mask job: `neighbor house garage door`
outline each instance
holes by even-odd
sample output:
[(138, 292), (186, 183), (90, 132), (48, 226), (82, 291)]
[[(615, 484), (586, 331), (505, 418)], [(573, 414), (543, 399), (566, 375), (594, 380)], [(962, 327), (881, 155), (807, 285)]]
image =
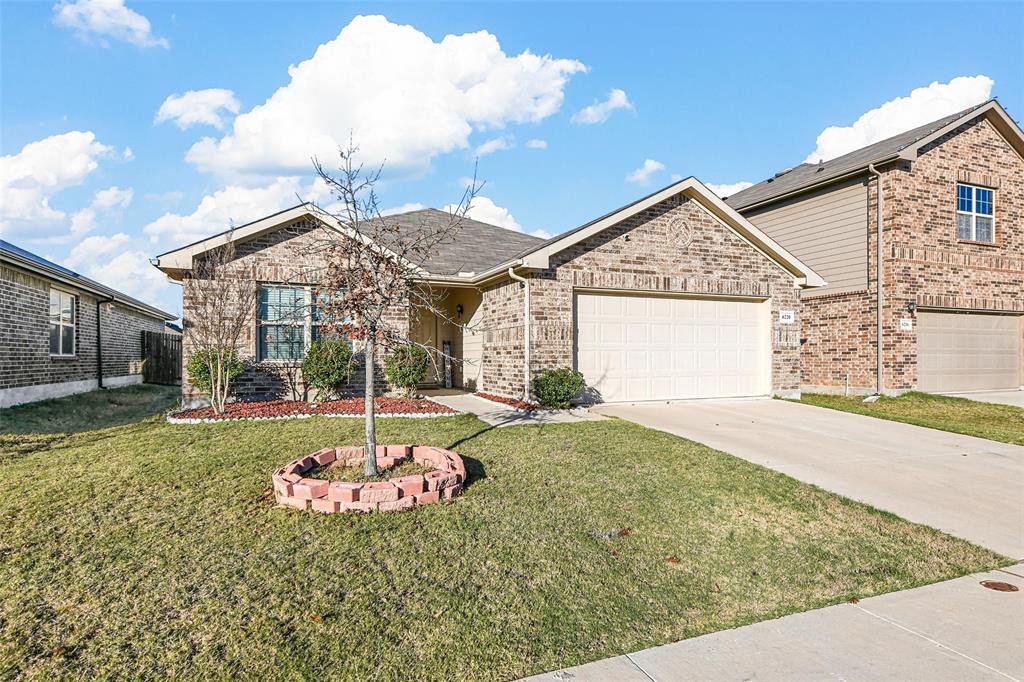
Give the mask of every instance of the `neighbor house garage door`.
[(918, 315), (918, 389), (929, 392), (950, 392), (1018, 388), (1021, 384), (1020, 369), (1021, 359), (1020, 316), (921, 311)]
[(764, 395), (770, 391), (770, 350), (767, 303), (760, 302), (578, 293), (576, 297), (576, 364), (590, 388), (597, 391), (603, 401), (635, 401), (748, 396)]

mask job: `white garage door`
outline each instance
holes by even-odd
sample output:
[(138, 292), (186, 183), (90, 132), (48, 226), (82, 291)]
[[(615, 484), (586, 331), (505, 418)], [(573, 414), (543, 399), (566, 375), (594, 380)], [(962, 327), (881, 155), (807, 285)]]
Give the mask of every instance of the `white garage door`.
[(604, 401), (632, 401), (751, 396), (768, 394), (770, 390), (770, 351), (767, 303), (718, 300), (580, 293), (576, 295), (577, 323), (576, 336), (576, 362), (589, 387), (596, 390)]
[(920, 311), (918, 315), (918, 389), (929, 392), (951, 392), (1018, 388), (1021, 384), (1021, 337), (1019, 316)]

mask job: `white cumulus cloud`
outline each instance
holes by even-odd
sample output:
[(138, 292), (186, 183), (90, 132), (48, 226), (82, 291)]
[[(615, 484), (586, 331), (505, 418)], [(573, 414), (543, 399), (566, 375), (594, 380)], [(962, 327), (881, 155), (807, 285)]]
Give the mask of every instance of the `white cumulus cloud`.
[(416, 202), (411, 202), (381, 210), (381, 215), (386, 216), (394, 215), (425, 209), (426, 207), (424, 204)]
[(504, 135), (487, 140), (476, 148), (476, 155), (480, 157), (488, 155), (498, 151), (511, 149), (514, 145), (512, 136)]
[(752, 186), (753, 182), (742, 181), (738, 181), (740, 182), (719, 184), (713, 183), (704, 183), (706, 187), (720, 197), (725, 198)]
[[(501, 227), (518, 232), (524, 232), (522, 225), (516, 220), (509, 209), (498, 205), (490, 198), (482, 196), (475, 196), (465, 216), (477, 221)], [(534, 236), (546, 238), (552, 236), (547, 231), (538, 229), (528, 233)], [(452, 211), (457, 208), (454, 204), (448, 204), (441, 210)]]
[(318, 201), (329, 196), (322, 182), (318, 180), (305, 185), (300, 177), (278, 177), (266, 186), (254, 186), (230, 185), (202, 198), (194, 211), (188, 215), (168, 212), (146, 225), (143, 230), (152, 243), (161, 243), (171, 248), (176, 248), (231, 228), (254, 221), (281, 210), (308, 201)]
[(88, 206), (77, 211), (72, 215), (70, 233), (67, 239), (76, 238), (96, 228), (98, 216), (111, 216), (121, 209), (128, 208), (135, 194), (132, 188), (123, 189), (116, 186), (95, 192), (94, 198)]
[(150, 264), (149, 259), (151, 255), (139, 240), (128, 234), (121, 232), (110, 235), (97, 235), (86, 237), (73, 247), (67, 257), (62, 261), (64, 265), (90, 278), (169, 312), (180, 312), (180, 289), (169, 283), (165, 275)]
[(527, 148), (536, 149), (547, 149), (548, 144), (546, 140), (534, 138), (527, 141), (525, 145)]
[(149, 21), (146, 17), (126, 7), (123, 0), (78, 0), (74, 3), (63, 0), (54, 6), (54, 22), (57, 26), (72, 29), (79, 38), (86, 42), (94, 41), (105, 47), (109, 46), (108, 39), (123, 41), (141, 47), (158, 47), (169, 48), (169, 42), (164, 38), (154, 35)]
[(964, 76), (954, 78), (948, 83), (932, 82), (929, 86), (913, 89), (909, 95), (891, 100), (863, 114), (851, 126), (831, 126), (823, 130), (817, 138), (815, 150), (808, 155), (804, 162), (811, 163), (831, 159), (983, 102), (988, 100), (995, 81), (984, 75), (970, 77)]
[(603, 123), (610, 117), (613, 112), (619, 109), (633, 110), (634, 106), (623, 89), (614, 88), (609, 93), (608, 97), (603, 101), (597, 101), (575, 113), (570, 119), (574, 124), (589, 125)]
[(289, 68), (290, 81), (263, 103), (237, 116), (227, 135), (200, 139), (185, 157), (198, 168), (230, 179), (245, 175), (275, 176), (309, 172), (311, 155), (329, 161), (336, 158), (338, 145), (352, 138), (359, 144), (362, 160), (372, 165), (386, 161), (391, 168), (424, 169), (435, 155), (469, 147), (469, 137), (474, 130), (499, 129), (510, 124), (540, 122), (560, 109), (569, 77), (588, 68), (580, 62), (524, 51), (516, 56), (504, 53), (496, 37), (487, 31), (447, 36), (437, 42), (412, 26), (395, 24), (380, 16), (358, 16), (342, 29), (337, 37), (319, 46), (311, 58)]
[(121, 233), (108, 236), (88, 236), (72, 248), (68, 256), (64, 261), (64, 265), (76, 270), (97, 262), (101, 258), (109, 257), (123, 250), (126, 245), (130, 243), (132, 239), (128, 234)]
[(658, 161), (651, 159), (645, 159), (641, 166), (626, 176), (626, 181), (643, 185), (649, 184), (652, 175), (665, 169), (665, 165)]
[(231, 90), (220, 88), (210, 88), (202, 90), (190, 90), (181, 95), (175, 94), (168, 96), (161, 105), (154, 119), (155, 124), (171, 121), (182, 130), (194, 125), (201, 124), (210, 125), (221, 130), (225, 124), (222, 111), (237, 115), (241, 105)]
[(12, 236), (25, 235), (35, 238), (45, 238), (67, 224), (67, 213), (50, 205), (51, 198), (62, 190), (82, 184), (99, 166), (99, 158), (111, 153), (112, 148), (97, 141), (95, 134), (90, 131), (71, 131), (26, 144), (17, 154), (0, 157), (0, 232)]

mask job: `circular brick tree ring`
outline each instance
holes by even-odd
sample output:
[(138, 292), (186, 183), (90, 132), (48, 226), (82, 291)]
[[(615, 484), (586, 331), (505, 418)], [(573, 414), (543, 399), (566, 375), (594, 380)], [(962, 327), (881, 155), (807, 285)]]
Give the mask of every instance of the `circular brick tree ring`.
[(290, 462), (274, 472), (272, 479), (276, 503), (304, 510), (309, 508), (322, 513), (386, 511), (398, 511), (453, 498), (461, 492), (466, 478), (466, 470), (462, 458), (454, 452), (430, 446), (388, 445), (377, 447), (377, 465), (385, 470), (410, 459), (423, 466), (434, 468), (423, 475), (401, 476), (378, 482), (346, 482), (307, 478), (306, 474), (317, 468), (339, 463), (346, 466), (363, 466), (364, 449), (360, 447), (344, 447), (325, 448)]

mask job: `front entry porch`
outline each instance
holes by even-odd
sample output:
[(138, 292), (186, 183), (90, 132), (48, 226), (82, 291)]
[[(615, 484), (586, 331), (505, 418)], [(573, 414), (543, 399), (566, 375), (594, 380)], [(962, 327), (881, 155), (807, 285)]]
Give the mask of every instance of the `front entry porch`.
[(481, 327), (481, 307), (482, 297), (479, 290), (469, 287), (432, 288), (438, 313), (422, 310), (410, 321), (410, 338), (414, 342), (436, 350), (427, 379), (421, 384), (421, 388), (448, 388), (461, 389), (472, 392), (480, 389), (483, 354), (483, 331)]

